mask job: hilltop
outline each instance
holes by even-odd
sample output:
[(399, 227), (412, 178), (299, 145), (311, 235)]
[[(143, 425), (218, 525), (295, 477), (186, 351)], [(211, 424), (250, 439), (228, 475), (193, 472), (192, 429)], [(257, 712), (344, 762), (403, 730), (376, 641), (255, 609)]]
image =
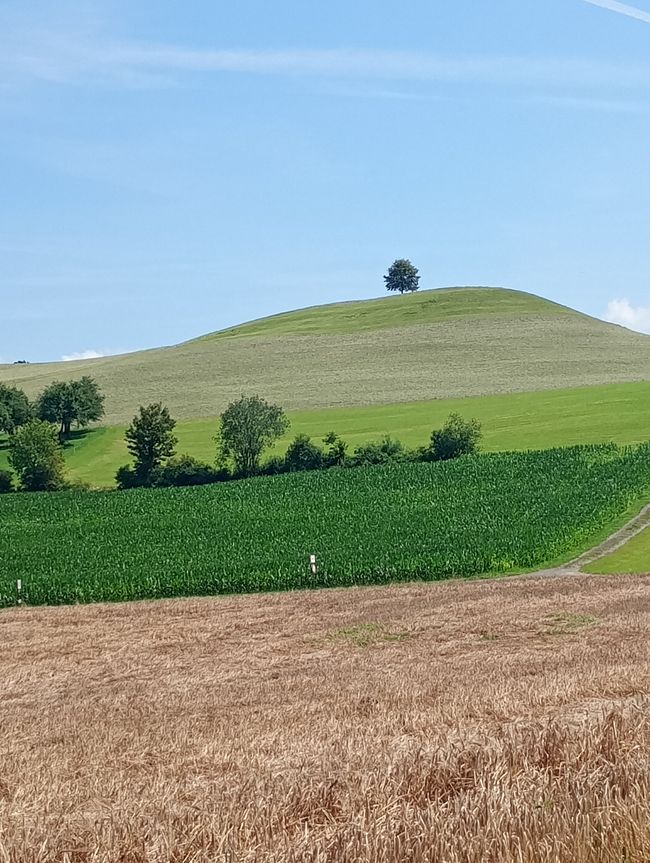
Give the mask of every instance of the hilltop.
[(52, 380), (92, 375), (106, 393), (106, 425), (128, 422), (140, 404), (162, 399), (178, 419), (214, 416), (233, 398), (244, 392), (255, 391), (291, 410), (376, 405), (514, 392), (526, 392), (650, 379), (650, 338), (598, 320), (531, 294), (498, 288), (446, 288), (402, 296), (313, 307), (269, 317), (210, 334), (179, 345), (113, 357), (65, 363), (0, 366), (0, 381), (16, 384), (33, 396)]

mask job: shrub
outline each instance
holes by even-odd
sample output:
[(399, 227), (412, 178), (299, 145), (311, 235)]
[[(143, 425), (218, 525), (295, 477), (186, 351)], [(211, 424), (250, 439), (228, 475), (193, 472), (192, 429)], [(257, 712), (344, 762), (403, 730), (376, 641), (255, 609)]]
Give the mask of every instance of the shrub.
[(385, 464), (391, 462), (399, 462), (409, 460), (409, 457), (401, 442), (393, 439), (389, 436), (385, 436), (381, 441), (376, 441), (363, 444), (356, 448), (353, 456), (351, 460), (351, 465), (357, 467)]
[(94, 487), (88, 482), (78, 479), (74, 479), (66, 482), (64, 487), (66, 491), (85, 492), (105, 490), (100, 487)]
[(329, 447), (325, 453), (325, 465), (328, 467), (339, 467), (345, 465), (347, 458), (347, 443), (340, 438), (333, 430), (323, 438), (323, 442)]
[(277, 475), (285, 473), (287, 469), (286, 467), (285, 456), (273, 455), (262, 465), (260, 472), (265, 475)]
[(482, 434), (481, 425), (478, 420), (472, 419), (465, 421), (458, 413), (451, 413), (441, 430), (434, 430), (431, 436), (430, 453), (429, 460), (438, 461), (447, 460), (470, 454), (478, 453)]
[(325, 465), (325, 456), (322, 449), (310, 439), (309, 435), (299, 434), (294, 439), (289, 446), (285, 458), (286, 471), (290, 472), (322, 469)]
[(0, 493), (6, 493), (14, 491), (13, 481), (13, 477), (11, 472), (6, 470), (0, 470)]
[(130, 465), (123, 465), (117, 470), (115, 478), (118, 489), (123, 490), (139, 487), (143, 486), (143, 481), (140, 475)]
[(183, 454), (170, 460), (165, 464), (155, 470), (152, 476), (152, 485), (159, 487), (184, 486), (194, 486), (210, 484), (230, 479), (230, 472), (226, 469), (217, 469), (187, 454)]

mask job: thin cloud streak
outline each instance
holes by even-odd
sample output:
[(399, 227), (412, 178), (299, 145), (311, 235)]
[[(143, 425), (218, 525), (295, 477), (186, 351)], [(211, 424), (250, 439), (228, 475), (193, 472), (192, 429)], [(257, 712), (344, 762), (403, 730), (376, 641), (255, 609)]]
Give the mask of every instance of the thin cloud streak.
[(642, 21), (646, 23), (650, 23), (650, 13), (642, 10), (636, 7), (621, 3), (616, 0), (583, 0), (592, 5)]
[(449, 56), (406, 51), (335, 49), (307, 50), (240, 50), (196, 49), (173, 45), (102, 41), (96, 37), (30, 33), (29, 41), (3, 38), (0, 42), (0, 87), (39, 81), (55, 84), (82, 85), (90, 83), (124, 87), (166, 87), (174, 85), (174, 76), (185, 74), (236, 74), (323, 77), (338, 80), (367, 80), (515, 85), (524, 84), (565, 89), (567, 85), (586, 88), (599, 87), (636, 89), (650, 87), (650, 64), (616, 64), (566, 58), (503, 56)]
[(584, 96), (545, 96), (535, 100), (538, 104), (545, 105), (555, 108), (564, 108), (572, 112), (576, 110), (594, 111), (599, 112), (629, 114), (648, 114), (650, 110), (650, 102), (632, 101), (624, 99), (601, 99)]

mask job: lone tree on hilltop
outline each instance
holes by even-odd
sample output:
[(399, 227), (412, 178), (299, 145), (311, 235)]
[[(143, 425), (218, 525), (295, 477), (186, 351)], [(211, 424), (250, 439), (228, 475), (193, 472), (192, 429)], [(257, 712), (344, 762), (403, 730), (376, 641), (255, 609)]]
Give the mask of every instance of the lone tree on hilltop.
[(387, 291), (392, 292), (397, 291), (401, 294), (408, 292), (414, 292), (418, 290), (420, 277), (418, 269), (408, 259), (398, 259), (391, 265), (386, 276), (384, 276)]
[(128, 450), (134, 458), (135, 485), (147, 485), (150, 481), (153, 473), (162, 463), (164, 459), (170, 458), (174, 455), (177, 440), (173, 433), (176, 423), (169, 413), (168, 409), (160, 403), (155, 403), (146, 407), (140, 406), (139, 411), (125, 433), (125, 438)]
[(251, 476), (259, 471), (260, 461), (263, 450), (271, 445), (288, 430), (290, 423), (281, 406), (273, 405), (256, 395), (248, 397), (243, 396), (237, 401), (231, 403), (221, 415), (219, 431), (216, 438), (219, 449), (219, 458), (223, 462), (233, 461), (236, 473), (242, 476)]
[(80, 427), (86, 427), (90, 422), (99, 420), (104, 414), (104, 397), (94, 379), (88, 376), (84, 376), (80, 380), (63, 382), (55, 381), (44, 390), (37, 402), (37, 412), (39, 419), (60, 425), (60, 439), (69, 437), (73, 421)]
[(27, 491), (50, 491), (63, 488), (65, 484), (64, 471), (64, 458), (55, 427), (47, 422), (39, 420), (31, 420), (17, 430), (10, 440), (8, 461), (19, 477), (21, 487)]

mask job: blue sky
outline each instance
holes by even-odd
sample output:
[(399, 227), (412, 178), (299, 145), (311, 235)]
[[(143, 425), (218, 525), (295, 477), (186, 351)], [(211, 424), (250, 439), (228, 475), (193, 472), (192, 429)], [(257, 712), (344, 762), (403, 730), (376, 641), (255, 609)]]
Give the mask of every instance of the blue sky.
[(304, 305), (382, 295), (382, 275), (395, 257), (410, 257), (421, 270), (423, 287), (472, 284), (501, 285), (533, 292), (650, 332), (650, 1), (632, 7), (609, 0), (410, 0), (329, 0), (325, 4), (296, 0), (191, 0), (93, 0), (52, 2), (0, 0), (0, 292), (3, 321), (0, 360), (48, 360), (89, 352), (101, 354), (173, 343), (241, 321)]

